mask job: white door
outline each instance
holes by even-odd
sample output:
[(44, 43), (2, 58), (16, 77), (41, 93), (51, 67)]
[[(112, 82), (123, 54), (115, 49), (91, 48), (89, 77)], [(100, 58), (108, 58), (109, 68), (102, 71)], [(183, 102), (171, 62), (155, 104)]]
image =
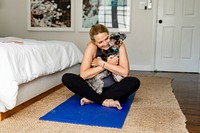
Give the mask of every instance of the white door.
[(157, 32), (156, 45), (156, 58), (155, 69), (159, 71), (166, 71), (189, 72), (199, 72), (200, 64), (200, 0), (158, 0)]

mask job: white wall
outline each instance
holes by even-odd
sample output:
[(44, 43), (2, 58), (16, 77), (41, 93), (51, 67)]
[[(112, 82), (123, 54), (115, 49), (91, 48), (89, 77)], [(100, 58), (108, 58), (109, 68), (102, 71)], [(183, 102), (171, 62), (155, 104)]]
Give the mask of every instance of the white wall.
[[(127, 34), (127, 38), (125, 42), (129, 58), (130, 64), (132, 70), (154, 70), (154, 63), (155, 43), (154, 38), (155, 32), (154, 24), (155, 26), (155, 20), (156, 6), (153, 2), (153, 10), (143, 10), (139, 9), (139, 2), (143, 0), (131, 0), (132, 13), (131, 26), (131, 32)], [(77, 23), (81, 21), (75, 19), (75, 31), (66, 32), (49, 32), (27, 31), (27, 0), (0, 0), (0, 36), (14, 36), (18, 37), (45, 40), (52, 39), (61, 40), (65, 40), (75, 42), (80, 49), (84, 51), (86, 45), (89, 40), (89, 34), (87, 33), (79, 32), (77, 28)], [(75, 3), (80, 2), (80, 0), (75, 0)], [(75, 13), (77, 17), (76, 9)]]

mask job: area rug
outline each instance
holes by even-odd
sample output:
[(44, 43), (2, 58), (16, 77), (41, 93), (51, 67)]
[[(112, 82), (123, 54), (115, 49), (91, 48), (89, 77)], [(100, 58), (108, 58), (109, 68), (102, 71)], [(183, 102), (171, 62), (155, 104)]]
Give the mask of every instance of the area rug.
[(80, 101), (81, 97), (77, 95), (72, 96), (64, 102), (40, 118), (40, 120), (44, 120), (51, 121), (67, 123), (78, 124), (80, 124), (92, 126), (98, 126), (116, 128), (122, 128), (123, 125), (133, 100), (135, 93), (133, 95), (129, 96), (129, 97), (126, 102), (122, 102), (121, 105), (123, 109), (119, 110), (115, 108), (110, 108), (104, 107), (98, 104), (87, 104), (83, 106), (80, 105)]
[(0, 122), (0, 131), (4, 133), (41, 133), (64, 133), (68, 132), (73, 133), (92, 133), (96, 132), (103, 133), (150, 133), (188, 133), (185, 122), (187, 121), (181, 110), (178, 103), (172, 90), (171, 84), (172, 80), (171, 78), (165, 78), (149, 76), (138, 76), (141, 82), (141, 85), (134, 98), (133, 102), (126, 118), (123, 126), (121, 129), (95, 126), (89, 126), (77, 124), (72, 124), (55, 122), (43, 121), (39, 120), (39, 118), (59, 105), (73, 95), (66, 87), (62, 87), (62, 88), (33, 104), (24, 109), (10, 117)]

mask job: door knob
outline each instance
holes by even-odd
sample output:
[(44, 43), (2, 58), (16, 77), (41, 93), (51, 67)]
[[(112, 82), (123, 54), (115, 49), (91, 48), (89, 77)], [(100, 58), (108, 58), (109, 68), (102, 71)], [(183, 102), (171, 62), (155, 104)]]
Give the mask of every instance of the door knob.
[(163, 21), (161, 20), (157, 21), (161, 24)]

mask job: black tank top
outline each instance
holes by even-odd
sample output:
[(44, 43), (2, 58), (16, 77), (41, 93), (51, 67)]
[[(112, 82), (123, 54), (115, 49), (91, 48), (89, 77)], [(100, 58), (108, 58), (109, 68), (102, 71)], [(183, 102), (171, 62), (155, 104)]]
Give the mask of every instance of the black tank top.
[[(104, 83), (104, 87), (108, 87), (115, 83), (115, 79), (114, 81), (113, 77), (111, 73), (108, 77), (106, 77), (103, 79)], [(101, 57), (102, 53), (101, 49), (98, 48), (96, 53), (96, 57)]]

